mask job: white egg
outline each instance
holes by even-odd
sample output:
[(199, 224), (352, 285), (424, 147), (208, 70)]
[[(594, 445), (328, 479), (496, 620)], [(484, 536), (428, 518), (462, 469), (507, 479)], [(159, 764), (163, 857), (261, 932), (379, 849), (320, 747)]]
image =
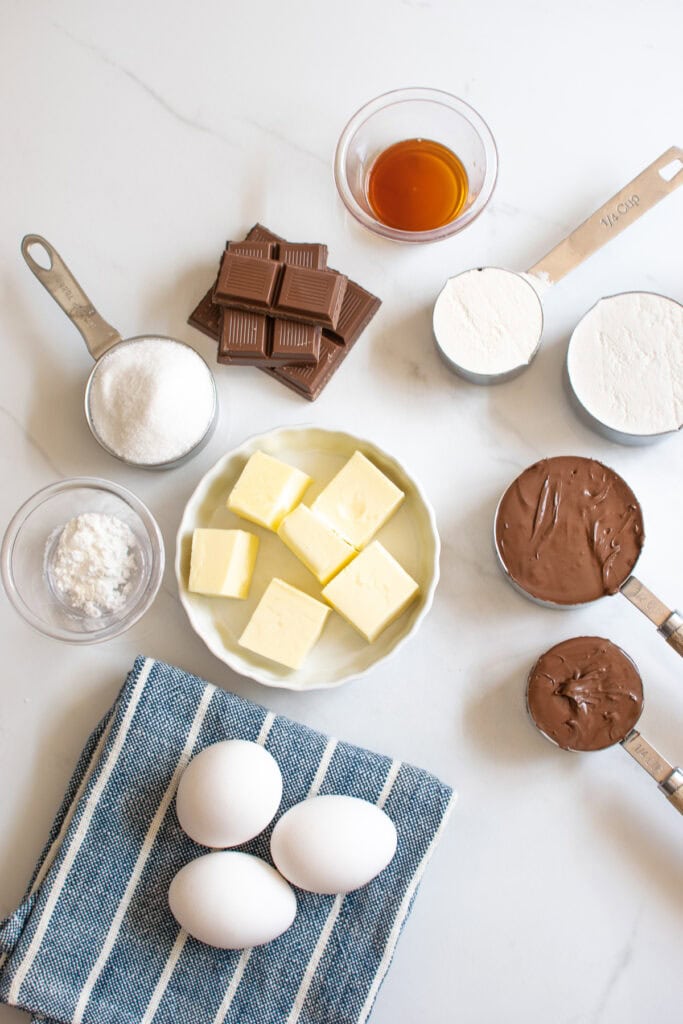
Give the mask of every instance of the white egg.
[(181, 778), (176, 798), (176, 809), (179, 822), (184, 831), (199, 844), (220, 849), (240, 845), (257, 835), (270, 823), (276, 812), (282, 796), (282, 777), (277, 762), (260, 744), (242, 740), (227, 740), (207, 747), (191, 761)]
[(221, 949), (241, 949), (264, 944), (274, 939), (291, 926), (297, 911), (296, 897), (288, 884), (272, 866), (259, 858), (236, 851), (220, 851), (201, 856), (181, 869), (172, 881), (169, 891), (169, 907), (178, 924), (199, 941)]
[(291, 883), (304, 890), (324, 894), (347, 893), (368, 883), (388, 865), (396, 850), (397, 836), (395, 826), (388, 816), (376, 805), (360, 799), (341, 795), (326, 795), (309, 799), (292, 807), (276, 824), (271, 839), (271, 855), (278, 869)]

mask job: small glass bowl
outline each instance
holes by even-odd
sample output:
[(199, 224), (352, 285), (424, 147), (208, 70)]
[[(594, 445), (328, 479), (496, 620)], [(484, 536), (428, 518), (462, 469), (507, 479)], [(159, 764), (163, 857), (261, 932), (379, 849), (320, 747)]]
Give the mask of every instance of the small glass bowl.
[[(0, 554), (0, 566), (4, 587), (14, 608), (31, 626), (44, 635), (64, 642), (76, 644), (94, 644), (120, 635), (137, 622), (152, 604), (161, 583), (165, 561), (163, 540), (158, 525), (147, 507), (130, 491), (114, 483), (99, 478), (79, 477), (60, 481), (39, 491), (18, 509), (6, 530)], [(135, 551), (137, 567), (130, 593), (121, 609), (95, 618), (72, 608), (58, 594), (49, 581), (49, 565), (63, 527), (72, 518), (86, 512), (115, 516), (127, 524), (138, 542)]]
[[(494, 139), (487, 125), (476, 111), (460, 99), (442, 91), (424, 88), (409, 88), (386, 93), (364, 105), (350, 120), (340, 136), (335, 155), (334, 172), (337, 189), (344, 204), (357, 221), (370, 230), (393, 240), (416, 243), (432, 242), (450, 237), (467, 227), (483, 210), (491, 197), (497, 177), (498, 156)], [(460, 159), (467, 173), (469, 188), (467, 200), (456, 218), (440, 227), (425, 231), (406, 231), (388, 226), (377, 219), (368, 203), (366, 186), (369, 171), (376, 158), (392, 144), (412, 138), (430, 139), (447, 147)]]

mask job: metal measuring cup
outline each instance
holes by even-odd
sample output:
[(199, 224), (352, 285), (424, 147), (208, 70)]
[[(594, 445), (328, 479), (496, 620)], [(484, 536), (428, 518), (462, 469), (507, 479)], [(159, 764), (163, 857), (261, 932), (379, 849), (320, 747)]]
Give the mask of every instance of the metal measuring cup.
[[(111, 455), (128, 465), (151, 470), (171, 469), (183, 464), (204, 448), (214, 432), (218, 418), (218, 400), (214, 377), (208, 365), (194, 349), (179, 340), (161, 335), (143, 335), (122, 339), (120, 333), (102, 318), (56, 250), (44, 237), (34, 234), (24, 236), (21, 245), (21, 252), (29, 268), (79, 331), (95, 363), (85, 387), (85, 414), (89, 429), (100, 446)], [(172, 459), (158, 463), (142, 463), (130, 460), (118, 454), (99, 436), (93, 421), (90, 399), (93, 383), (100, 367), (114, 346), (130, 346), (149, 340), (156, 340), (187, 349), (204, 364), (211, 385), (213, 397), (213, 408), (206, 430), (198, 441)], [(49, 267), (42, 267), (30, 253), (31, 246), (38, 246), (44, 250), (49, 260)]]
[[(579, 416), (588, 426), (612, 442), (627, 445), (643, 445), (662, 440), (679, 432), (683, 427), (683, 421), (675, 428), (652, 433), (644, 433), (623, 430), (602, 418), (589, 408), (588, 401), (577, 380), (579, 359), (589, 357), (592, 363), (603, 357), (597, 347), (597, 334), (583, 336), (592, 317), (602, 307), (612, 305), (623, 297), (629, 295), (645, 299), (660, 300), (669, 310), (668, 316), (673, 319), (674, 311), (679, 311), (678, 324), (683, 331), (683, 305), (672, 298), (655, 293), (634, 291), (603, 297), (587, 311), (573, 330), (568, 346), (565, 364), (565, 380), (571, 400)], [(634, 369), (630, 375), (637, 388), (644, 390), (650, 383), (650, 392), (662, 382), (648, 379), (649, 375), (658, 368), (654, 364), (641, 365), (638, 370)], [(616, 392), (623, 405), (633, 393)], [(678, 340), (681, 364), (683, 368), (683, 333)], [(634, 335), (636, 331), (631, 327), (629, 334)], [(634, 345), (638, 340), (634, 337)]]
[[(529, 673), (526, 691), (526, 707), (530, 719), (541, 734), (560, 749), (576, 752), (604, 749), (620, 744), (657, 783), (660, 790), (677, 810), (683, 815), (683, 770), (672, 765), (634, 728), (643, 710), (643, 690), (641, 677), (633, 660), (618, 645), (599, 637), (577, 637), (557, 644), (539, 658)], [(558, 732), (563, 732), (563, 742), (558, 739)], [(591, 735), (591, 727), (598, 730)]]
[[(659, 635), (683, 658), (683, 615), (679, 611), (670, 609), (653, 594), (632, 572), (636, 565), (643, 545), (629, 564), (615, 592), (624, 596), (656, 626)], [(505, 498), (525, 474), (543, 463), (536, 463), (513, 480), (501, 497), (495, 511), (493, 525), (493, 543), (498, 564), (506, 579), (519, 593), (540, 606), (564, 610), (586, 606), (593, 602), (594, 598), (568, 603), (540, 598), (526, 588), (510, 571), (499, 542), (499, 524), (503, 522), (501, 512)], [(624, 492), (635, 497), (625, 481), (611, 467), (602, 467), (623, 486)], [(539, 504), (535, 509), (529, 508), (529, 526), (528, 533), (531, 538), (537, 520)], [(574, 456), (561, 459), (569, 458), (576, 463), (592, 464), (597, 461)], [(537, 558), (543, 558), (541, 541)], [(547, 504), (552, 505), (554, 498), (549, 494)], [(603, 596), (612, 596), (606, 592)], [(538, 502), (542, 501), (539, 493)]]
[[(448, 367), (466, 380), (479, 384), (501, 383), (517, 376), (532, 362), (540, 347), (543, 330), (543, 312), (541, 295), (548, 287), (556, 283), (683, 183), (683, 149), (671, 147), (640, 174), (617, 193), (525, 273), (490, 267), (467, 270), (448, 280), (436, 300), (433, 317), (433, 328), (437, 350)], [(439, 337), (442, 319), (459, 317), (453, 306), (451, 283), (466, 279), (467, 275), (477, 274), (478, 270), (484, 272), (486, 298), (491, 308), (495, 310), (499, 290), (506, 277), (515, 288), (519, 305), (524, 306), (533, 321), (530, 337), (522, 340), (526, 359), (500, 372), (476, 372), (461, 364), (447, 351), (444, 339)], [(462, 313), (462, 329), (467, 330), (467, 315)], [(673, 165), (674, 170), (670, 177), (667, 172)]]

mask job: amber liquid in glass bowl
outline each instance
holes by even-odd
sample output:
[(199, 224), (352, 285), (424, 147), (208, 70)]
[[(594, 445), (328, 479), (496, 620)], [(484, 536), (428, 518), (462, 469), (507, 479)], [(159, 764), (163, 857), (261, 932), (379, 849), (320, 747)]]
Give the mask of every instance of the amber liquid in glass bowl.
[(457, 217), (467, 198), (469, 185), (466, 171), (461, 161), (450, 149), (432, 140), (416, 138), (395, 143), (380, 154), (370, 168), (367, 181), (367, 198), (374, 215), (383, 223), (391, 227), (407, 231), (427, 231), (446, 225)]

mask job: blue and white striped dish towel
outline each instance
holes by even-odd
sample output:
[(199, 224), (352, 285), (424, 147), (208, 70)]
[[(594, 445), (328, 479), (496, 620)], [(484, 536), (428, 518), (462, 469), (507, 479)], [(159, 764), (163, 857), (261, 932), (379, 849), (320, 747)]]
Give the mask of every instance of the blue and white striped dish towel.
[[(451, 790), (426, 772), (327, 737), (161, 662), (138, 658), (115, 704), (86, 745), (22, 906), (0, 926), (0, 1000), (28, 1010), (35, 1020), (66, 1024), (358, 1024), (367, 1020), (425, 867), (444, 826), (454, 799)], [(190, 758), (205, 746), (230, 737), (262, 742), (281, 766), (285, 785), (279, 813), (315, 793), (344, 793), (378, 803), (398, 827), (398, 848), (392, 863), (369, 885), (341, 898), (297, 892), (298, 913), (292, 928), (268, 945), (244, 951), (220, 951), (197, 942), (179, 929), (167, 907), (167, 890), (177, 870), (204, 851), (181, 831), (175, 814), (174, 796), (179, 778)], [(270, 829), (242, 848), (269, 860)]]

